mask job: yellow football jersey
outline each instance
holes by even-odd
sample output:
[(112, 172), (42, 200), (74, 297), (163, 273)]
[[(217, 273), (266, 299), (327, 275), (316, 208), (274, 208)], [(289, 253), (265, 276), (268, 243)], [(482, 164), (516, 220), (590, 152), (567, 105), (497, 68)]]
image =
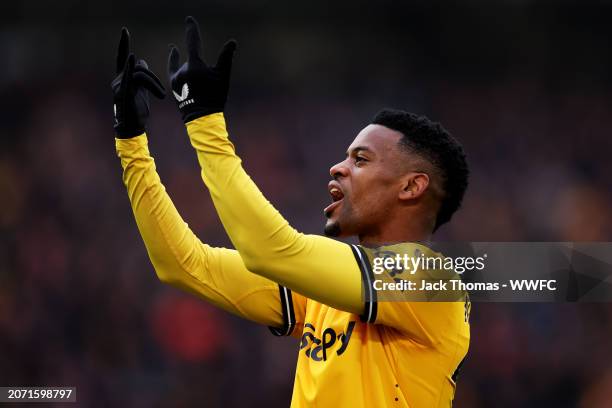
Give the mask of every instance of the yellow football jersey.
[[(282, 288), (281, 299), (287, 322), (284, 330), (272, 330), (276, 334), (288, 334), (300, 338), (298, 360), (291, 407), (451, 407), (455, 391), (455, 379), (469, 346), (469, 302), (467, 298), (462, 302), (378, 302), (374, 299), (368, 303), (362, 316), (338, 310)], [(359, 246), (352, 246), (365, 281), (372, 279), (371, 264), (373, 251)], [(415, 245), (425, 252), (430, 250), (416, 244), (394, 245), (394, 251), (412, 253)]]

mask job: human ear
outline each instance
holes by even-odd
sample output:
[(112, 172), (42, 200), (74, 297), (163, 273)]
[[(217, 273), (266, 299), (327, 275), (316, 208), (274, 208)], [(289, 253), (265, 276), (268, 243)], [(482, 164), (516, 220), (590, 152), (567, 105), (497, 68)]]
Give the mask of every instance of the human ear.
[(399, 195), (400, 200), (412, 200), (418, 198), (424, 194), (427, 189), (429, 185), (429, 176), (425, 173), (419, 173), (413, 172), (404, 176), (404, 177)]

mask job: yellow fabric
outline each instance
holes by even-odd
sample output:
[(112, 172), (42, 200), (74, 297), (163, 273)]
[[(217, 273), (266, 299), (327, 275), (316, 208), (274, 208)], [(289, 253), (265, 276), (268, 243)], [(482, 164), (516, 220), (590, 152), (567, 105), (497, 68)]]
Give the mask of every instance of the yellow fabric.
[[(305, 323), (302, 334), (291, 407), (347, 407), (351, 408), (382, 407), (451, 407), (456, 385), (452, 377), (467, 351), (469, 340), (469, 326), (464, 320), (464, 306), (461, 302), (448, 303), (419, 303), (414, 309), (409, 303), (379, 302), (377, 324), (362, 323), (357, 315), (337, 310), (315, 301), (301, 298), (295, 309), (306, 308)], [(432, 320), (429, 343), (423, 343), (393, 327), (378, 323), (385, 321), (410, 321), (407, 326)], [(326, 344), (325, 356), (322, 344)]]
[(271, 326), (279, 327), (283, 325), (283, 317), (280, 305), (278, 285), (274, 282), (249, 272), (236, 251), (223, 248), (214, 248), (204, 244), (195, 236), (180, 216), (160, 180), (155, 168), (155, 163), (148, 150), (146, 134), (129, 139), (116, 139), (116, 149), (124, 170), (123, 179), (126, 186), (136, 221), (152, 263), (160, 280), (194, 294), (230, 312), (259, 323)]
[[(196, 119), (187, 124), (190, 140), (197, 152), (203, 179), (209, 189), (216, 208), (227, 232), (249, 270), (293, 290), (293, 305), (298, 322), (304, 322), (293, 334), (301, 337), (300, 350), (291, 407), (379, 407), (384, 406), (441, 407), (450, 405), (454, 394), (455, 385), (451, 377), (467, 351), (469, 340), (469, 325), (466, 320), (467, 303), (456, 302), (434, 303), (388, 302), (378, 304), (377, 324), (362, 323), (358, 315), (364, 311), (362, 296), (362, 273), (350, 246), (324, 237), (302, 234), (293, 229), (263, 196), (243, 169), (227, 134), (223, 114), (219, 113)], [(406, 245), (405, 251), (414, 250)]]
[(202, 170), (201, 175), (209, 190), (218, 214), (232, 242), (249, 270), (275, 281), (301, 294), (342, 310), (360, 313), (362, 309), (360, 272), (349, 245), (317, 235), (304, 235), (292, 228), (288, 223), (266, 199), (243, 169), (240, 158), (235, 154), (233, 144), (229, 141), (222, 112), (188, 122), (187, 127), (191, 142), (196, 151)]

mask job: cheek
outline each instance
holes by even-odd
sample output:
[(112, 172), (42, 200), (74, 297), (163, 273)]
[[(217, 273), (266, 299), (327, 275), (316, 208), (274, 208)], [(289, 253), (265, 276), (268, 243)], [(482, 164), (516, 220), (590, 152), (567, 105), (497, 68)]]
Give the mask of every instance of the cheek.
[(380, 214), (381, 211), (389, 208), (389, 206), (395, 199), (391, 183), (386, 183), (378, 179), (374, 179), (370, 180), (364, 180), (360, 183), (356, 183), (353, 187), (353, 198), (351, 202), (353, 209), (361, 215)]

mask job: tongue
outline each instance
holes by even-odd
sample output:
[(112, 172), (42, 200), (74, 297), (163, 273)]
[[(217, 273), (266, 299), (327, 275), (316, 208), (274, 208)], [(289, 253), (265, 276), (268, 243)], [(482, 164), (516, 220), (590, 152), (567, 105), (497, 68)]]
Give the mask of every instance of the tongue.
[(336, 201), (327, 206), (324, 210), (324, 213), (327, 215), (337, 207), (342, 201), (342, 199), (337, 201)]

